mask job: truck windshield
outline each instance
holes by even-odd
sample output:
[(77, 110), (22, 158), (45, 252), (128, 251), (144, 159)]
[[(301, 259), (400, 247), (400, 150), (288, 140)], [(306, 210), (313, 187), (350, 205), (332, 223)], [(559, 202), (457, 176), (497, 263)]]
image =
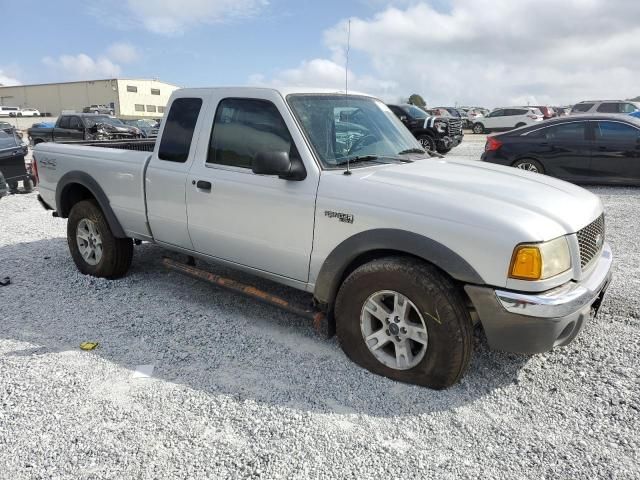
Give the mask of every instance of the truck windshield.
[(287, 100), (320, 161), (326, 167), (331, 168), (345, 164), (347, 160), (360, 159), (371, 159), (395, 161), (404, 152), (421, 151), (420, 145), (388, 107), (378, 100), (368, 97), (333, 94), (295, 94), (287, 96)]

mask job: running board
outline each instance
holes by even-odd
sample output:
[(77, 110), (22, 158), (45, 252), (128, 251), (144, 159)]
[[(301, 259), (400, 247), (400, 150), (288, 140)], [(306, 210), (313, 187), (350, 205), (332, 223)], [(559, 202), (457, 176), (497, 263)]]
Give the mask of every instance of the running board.
[(335, 333), (331, 327), (325, 314), (318, 310), (300, 305), (293, 304), (284, 299), (261, 290), (253, 286), (239, 282), (239, 281), (221, 276), (188, 264), (182, 263), (165, 256), (162, 261), (165, 267), (182, 274), (198, 279), (203, 280), (216, 286), (230, 291), (256, 300), (311, 320), (314, 328), (318, 334), (325, 338), (331, 338)]

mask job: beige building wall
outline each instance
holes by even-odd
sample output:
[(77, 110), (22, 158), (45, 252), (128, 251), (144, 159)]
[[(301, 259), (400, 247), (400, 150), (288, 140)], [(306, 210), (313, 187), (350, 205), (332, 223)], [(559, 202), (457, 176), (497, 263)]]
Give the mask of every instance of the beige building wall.
[[(64, 110), (69, 110), (81, 112), (83, 108), (92, 104), (114, 104), (115, 114), (126, 118), (160, 118), (171, 94), (178, 86), (155, 80), (133, 79), (108, 79), (89, 81), (4, 87), (0, 87), (0, 105), (37, 108), (41, 113), (50, 112), (53, 116), (57, 116)], [(134, 89), (138, 90), (135, 92), (127, 91)]]
[(121, 116), (125, 118), (137, 118), (141, 117), (158, 118), (162, 117), (164, 112), (164, 108), (168, 102), (170, 96), (173, 91), (179, 88), (178, 86), (155, 80), (123, 79), (118, 79), (119, 105), (119, 111)]

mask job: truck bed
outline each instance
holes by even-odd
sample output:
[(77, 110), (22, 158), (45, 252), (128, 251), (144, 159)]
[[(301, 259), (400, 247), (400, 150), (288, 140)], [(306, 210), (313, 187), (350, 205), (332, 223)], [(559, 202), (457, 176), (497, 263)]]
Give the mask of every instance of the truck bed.
[(115, 214), (127, 235), (136, 238), (150, 237), (146, 221), (144, 171), (153, 151), (155, 140), (144, 140), (73, 141), (62, 143), (41, 143), (34, 148), (34, 155), (39, 160), (40, 193), (46, 203), (56, 210), (56, 187), (64, 175), (88, 172), (103, 190)]

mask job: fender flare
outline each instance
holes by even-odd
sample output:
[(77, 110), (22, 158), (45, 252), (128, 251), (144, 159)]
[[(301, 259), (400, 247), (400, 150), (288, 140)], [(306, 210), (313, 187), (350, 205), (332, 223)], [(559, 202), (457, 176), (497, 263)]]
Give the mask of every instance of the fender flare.
[(126, 238), (127, 236), (114, 213), (107, 196), (96, 180), (87, 173), (79, 171), (70, 171), (61, 177), (56, 186), (56, 205), (60, 218), (68, 218), (70, 208), (66, 210), (62, 208), (63, 203), (62, 200), (67, 187), (78, 184), (82, 186), (91, 192), (105, 216), (113, 235), (117, 238)]
[(408, 231), (396, 229), (373, 229), (356, 234), (337, 245), (324, 261), (316, 280), (315, 285), (314, 296), (317, 302), (328, 306), (332, 305), (347, 270), (354, 260), (368, 252), (381, 251), (390, 251), (409, 254), (422, 259), (438, 267), (453, 278), (462, 282), (481, 285), (486, 284), (477, 271), (465, 260), (461, 256), (442, 244), (427, 237)]

